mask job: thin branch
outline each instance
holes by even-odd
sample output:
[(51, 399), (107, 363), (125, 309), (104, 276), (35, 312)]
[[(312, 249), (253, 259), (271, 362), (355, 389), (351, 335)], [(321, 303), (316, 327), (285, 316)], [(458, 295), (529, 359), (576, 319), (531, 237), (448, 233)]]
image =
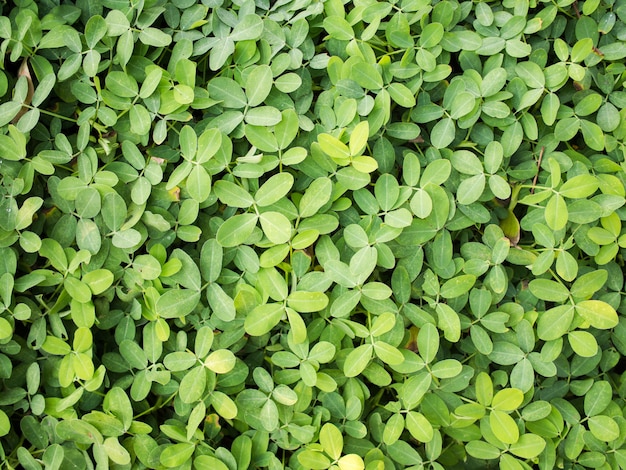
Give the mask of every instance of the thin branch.
[(539, 173), (545, 148), (545, 147), (542, 146), (540, 152), (537, 164), (537, 172), (534, 178), (532, 183), (532, 187), (530, 191), (531, 194), (534, 194), (534, 190), (537, 183)]

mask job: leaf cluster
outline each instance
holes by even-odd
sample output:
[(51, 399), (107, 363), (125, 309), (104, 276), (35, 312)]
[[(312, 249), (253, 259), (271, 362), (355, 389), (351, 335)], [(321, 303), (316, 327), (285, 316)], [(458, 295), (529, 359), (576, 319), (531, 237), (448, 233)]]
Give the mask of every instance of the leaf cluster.
[(622, 373), (626, 342), (624, 275), (626, 171), (626, 2), (621, 0), (383, 1), (359, 0), (140, 0), (17, 0), (0, 4), (0, 462), (0, 469), (323, 469), (626, 468), (626, 377)]

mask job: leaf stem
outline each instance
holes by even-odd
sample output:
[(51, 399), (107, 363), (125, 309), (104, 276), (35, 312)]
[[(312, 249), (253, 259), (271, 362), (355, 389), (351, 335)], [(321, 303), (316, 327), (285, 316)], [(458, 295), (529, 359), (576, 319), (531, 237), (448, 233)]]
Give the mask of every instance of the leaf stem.
[(532, 186), (530, 192), (532, 194), (534, 194), (534, 190), (537, 182), (540, 169), (545, 148), (546, 147), (542, 146), (540, 152), (537, 164), (537, 172), (533, 180)]

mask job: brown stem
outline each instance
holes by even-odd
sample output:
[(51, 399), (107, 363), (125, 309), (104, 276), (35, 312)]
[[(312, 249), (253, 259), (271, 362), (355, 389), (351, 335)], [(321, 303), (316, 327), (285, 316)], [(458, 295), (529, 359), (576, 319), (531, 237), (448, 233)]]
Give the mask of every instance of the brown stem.
[(545, 147), (542, 146), (540, 152), (537, 164), (537, 172), (534, 178), (532, 183), (532, 187), (530, 191), (531, 194), (534, 194), (534, 190), (537, 183), (539, 173), (545, 148)]

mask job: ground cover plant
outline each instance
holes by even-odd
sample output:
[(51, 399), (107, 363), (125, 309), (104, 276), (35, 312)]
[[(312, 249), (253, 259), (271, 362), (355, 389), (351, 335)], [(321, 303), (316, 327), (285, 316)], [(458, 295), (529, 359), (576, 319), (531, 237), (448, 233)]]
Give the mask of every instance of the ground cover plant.
[(625, 376), (626, 330), (624, 293), (626, 110), (626, 0), (387, 1), (295, 0), (13, 0), (0, 3), (0, 469), (317, 469), (626, 468)]

